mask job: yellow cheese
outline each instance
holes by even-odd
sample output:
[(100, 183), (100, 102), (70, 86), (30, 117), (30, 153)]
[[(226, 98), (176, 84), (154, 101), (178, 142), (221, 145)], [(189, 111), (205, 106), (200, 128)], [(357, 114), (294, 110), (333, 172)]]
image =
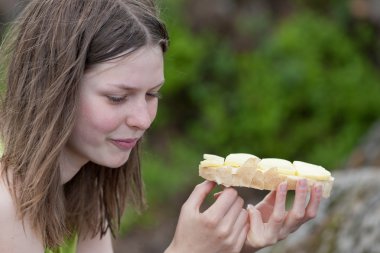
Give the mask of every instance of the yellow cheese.
[(299, 176), (319, 180), (330, 180), (331, 176), (331, 173), (321, 166), (299, 161), (294, 161), (292, 164), (289, 160), (274, 158), (266, 158), (261, 160), (258, 157), (251, 154), (243, 153), (232, 153), (234, 154), (229, 154), (226, 158), (219, 156), (211, 154), (204, 154), (203, 156), (204, 160), (200, 162), (200, 165), (204, 167), (219, 167), (226, 166), (231, 168), (231, 173), (236, 174), (238, 170), (248, 159), (252, 158), (260, 160), (257, 165), (257, 169), (262, 171), (266, 171), (273, 168), (277, 170), (279, 174), (293, 176)]
[(265, 171), (273, 168), (277, 169), (277, 170), (279, 174), (288, 175), (296, 175), (296, 170), (293, 165), (290, 161), (284, 159), (272, 158), (264, 158), (266, 159), (262, 159), (258, 164), (259, 170)]
[(243, 165), (249, 158), (253, 158), (257, 159), (257, 157), (251, 154), (241, 153), (233, 153), (235, 154), (230, 154), (226, 157), (225, 162), (224, 164), (228, 166), (239, 167)]
[(201, 161), (201, 166), (208, 167), (216, 167), (223, 166), (224, 164), (224, 158), (216, 155), (208, 154), (204, 154), (203, 157), (206, 160)]
[(293, 163), (296, 170), (296, 174), (299, 176), (316, 179), (319, 180), (329, 180), (331, 177), (331, 173), (321, 166), (308, 163), (299, 161), (294, 161)]
[(211, 154), (204, 154), (203, 157), (205, 160), (212, 160), (223, 161), (224, 163), (224, 159), (223, 157)]

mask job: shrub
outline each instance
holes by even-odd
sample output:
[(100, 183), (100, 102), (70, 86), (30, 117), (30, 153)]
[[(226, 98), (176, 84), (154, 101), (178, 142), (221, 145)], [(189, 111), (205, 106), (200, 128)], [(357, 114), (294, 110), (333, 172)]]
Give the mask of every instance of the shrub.
[[(232, 152), (249, 152), (265, 157), (271, 156), (289, 159), (300, 159), (321, 164), (332, 169), (338, 167), (369, 126), (377, 119), (380, 109), (378, 102), (380, 91), (379, 76), (355, 46), (354, 42), (349, 40), (341, 27), (328, 19), (306, 12), (294, 16), (275, 29), (272, 35), (253, 52), (238, 54), (230, 50), (228, 46), (210, 38), (195, 43), (188, 34), (183, 37), (187, 43), (179, 47), (173, 46), (169, 55), (167, 78), (169, 83), (165, 90), (168, 100), (164, 100), (162, 111), (180, 124), (180, 131), (184, 137), (193, 139), (194, 149), (221, 154)], [(183, 66), (180, 59), (185, 59), (186, 63), (190, 63), (188, 68)]]

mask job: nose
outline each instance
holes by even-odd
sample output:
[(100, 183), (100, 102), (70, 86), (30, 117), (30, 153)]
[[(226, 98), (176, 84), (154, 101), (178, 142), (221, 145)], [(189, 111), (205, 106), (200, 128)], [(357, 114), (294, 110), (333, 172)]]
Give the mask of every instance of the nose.
[(126, 118), (126, 123), (129, 127), (134, 128), (140, 129), (141, 130), (145, 130), (149, 128), (154, 118), (155, 114), (155, 112), (150, 108), (148, 103), (144, 100), (145, 101), (140, 101), (135, 103), (134, 105), (129, 108), (129, 112)]

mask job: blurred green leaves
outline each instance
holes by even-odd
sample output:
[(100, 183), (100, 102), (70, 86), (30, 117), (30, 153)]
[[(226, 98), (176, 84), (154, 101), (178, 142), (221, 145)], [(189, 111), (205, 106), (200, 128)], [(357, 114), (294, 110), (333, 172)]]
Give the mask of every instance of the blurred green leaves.
[(196, 143), (192, 148), (222, 155), (232, 152), (249, 152), (264, 157), (281, 157), (287, 159), (299, 159), (321, 164), (331, 169), (338, 167), (366, 130), (379, 117), (380, 80), (375, 70), (361, 52), (338, 24), (326, 18), (308, 11), (304, 11), (289, 18), (275, 29), (254, 51), (241, 53), (234, 52), (224, 43), (207, 35), (192, 36), (185, 28), (169, 27), (176, 38), (183, 38), (177, 45), (174, 41), (167, 57), (167, 80), (161, 111), (166, 117), (162, 127), (170, 126), (170, 121), (180, 121), (182, 138), (191, 139)]
[[(371, 50), (370, 44), (375, 35), (372, 28), (365, 23), (356, 23), (351, 29), (356, 36), (349, 38), (346, 26), (348, 21), (346, 1), (297, 1), (302, 8), (276, 24), (269, 13), (251, 17), (247, 15), (237, 20), (239, 30), (236, 34), (262, 35), (254, 41), (255, 45), (248, 51), (235, 51), (226, 40), (221, 40), (212, 31), (194, 34), (183, 19), (180, 0), (164, 0), (162, 4), (162, 14), (170, 33), (170, 48), (165, 58), (166, 83), (163, 89), (163, 99), (160, 103), (158, 115), (145, 144), (146, 150), (143, 157), (143, 172), (150, 209), (143, 217), (128, 211), (122, 222), (122, 232), (139, 222), (152, 223), (159, 206), (165, 205), (167, 201), (199, 181), (197, 165), (203, 153), (213, 153), (223, 155), (234, 152), (247, 152), (263, 157), (274, 157), (311, 162), (320, 164), (331, 170), (339, 167), (367, 130), (380, 116), (380, 76), (365, 53), (378, 54), (379, 50)], [(329, 11), (337, 20), (322, 14), (326, 10), (318, 9), (319, 13), (309, 11), (327, 2), (332, 6)]]

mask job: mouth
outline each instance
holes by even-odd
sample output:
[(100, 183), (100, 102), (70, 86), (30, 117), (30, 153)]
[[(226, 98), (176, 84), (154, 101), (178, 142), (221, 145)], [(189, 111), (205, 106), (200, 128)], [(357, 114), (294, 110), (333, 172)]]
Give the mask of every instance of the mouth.
[(138, 138), (135, 138), (131, 139), (111, 139), (111, 141), (115, 146), (124, 151), (127, 151), (132, 149), (137, 143), (139, 139)]

